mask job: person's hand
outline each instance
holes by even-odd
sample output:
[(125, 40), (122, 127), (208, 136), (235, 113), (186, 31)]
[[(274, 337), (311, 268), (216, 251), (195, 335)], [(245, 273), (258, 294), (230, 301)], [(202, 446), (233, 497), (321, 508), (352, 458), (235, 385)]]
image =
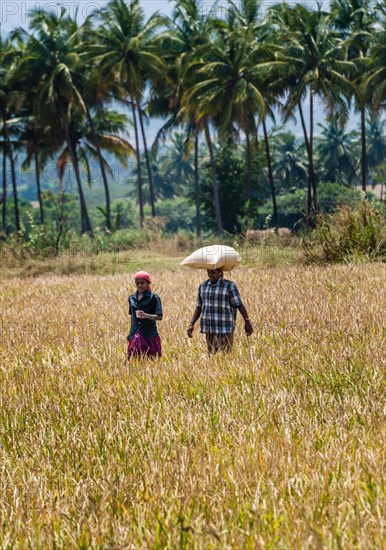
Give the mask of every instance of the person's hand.
[(253, 329), (250, 320), (248, 319), (249, 320), (245, 320), (245, 333), (249, 336), (253, 333)]
[(145, 317), (146, 319), (146, 315), (144, 311), (142, 310), (137, 310), (136, 314), (138, 318), (144, 319)]
[(194, 325), (190, 324), (188, 328), (187, 333), (189, 338), (192, 338), (193, 335)]

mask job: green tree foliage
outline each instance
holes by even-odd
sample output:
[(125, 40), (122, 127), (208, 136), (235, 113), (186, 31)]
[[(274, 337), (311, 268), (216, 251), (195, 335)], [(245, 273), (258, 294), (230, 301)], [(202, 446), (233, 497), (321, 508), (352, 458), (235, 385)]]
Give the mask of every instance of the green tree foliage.
[(283, 189), (288, 191), (292, 187), (303, 188), (307, 181), (307, 167), (303, 144), (299, 144), (294, 134), (288, 132), (277, 135), (273, 142), (274, 155), (273, 170), (279, 193)]
[[(28, 14), (28, 31), (19, 28), (6, 40), (0, 40), (0, 132), (2, 227), (6, 231), (30, 233), (19, 213), (20, 196), (38, 198), (40, 224), (49, 227), (54, 210), (42, 200), (48, 185), (45, 168), (52, 161), (64, 186), (57, 189), (59, 198), (70, 182), (70, 167), (75, 181), (81, 215), (81, 232), (93, 235), (93, 229), (110, 233), (137, 223), (146, 226), (145, 214), (154, 217), (156, 200), (167, 231), (191, 228), (194, 220), (197, 236), (203, 231), (232, 232), (262, 224), (269, 214), (272, 225), (295, 225), (299, 220), (312, 222), (312, 214), (349, 201), (352, 185), (384, 182), (385, 144), (385, 6), (366, 0), (335, 0), (328, 6), (278, 2), (264, 11), (258, 0), (242, 0), (219, 14), (216, 4), (208, 14), (200, 0), (177, 0), (171, 20), (156, 14), (147, 20), (138, 0), (111, 0), (81, 25), (63, 9), (58, 13), (37, 8)], [(165, 122), (148, 154), (145, 126), (150, 117), (162, 117)], [(136, 159), (136, 168), (117, 185), (111, 165), (111, 158), (124, 165), (130, 164), (129, 154)], [(286, 122), (295, 115), (300, 117), (302, 140), (277, 126), (275, 116)], [(352, 107), (360, 113), (360, 133), (347, 132), (345, 124)], [(17, 168), (36, 171), (35, 182), (22, 185)], [(100, 179), (89, 190), (91, 164), (99, 163)], [(316, 101), (326, 120), (317, 128), (314, 121)], [(112, 111), (117, 102), (131, 113), (129, 118)], [(133, 180), (139, 215), (133, 211)], [(185, 199), (194, 197), (194, 214)], [(343, 191), (330, 181), (343, 184), (351, 189)], [(310, 102), (309, 116), (305, 116), (305, 102)], [(259, 202), (266, 201), (257, 213)]]
[(176, 233), (180, 231), (187, 231), (194, 232), (194, 224), (195, 208), (191, 201), (186, 196), (173, 199), (165, 200), (158, 202), (158, 214), (164, 221), (164, 231), (169, 234)]
[[(100, 20), (100, 25), (95, 31), (93, 41), (89, 48), (94, 63), (98, 65), (101, 73), (101, 79), (100, 94), (107, 94), (110, 90), (119, 99), (125, 101), (131, 108), (134, 125), (137, 163), (138, 198), (141, 226), (144, 220), (142, 188), (142, 175), (139, 138), (139, 132), (142, 131), (143, 143), (147, 160), (147, 148), (143, 123), (142, 104), (146, 85), (149, 80), (156, 81), (162, 79), (167, 67), (158, 53), (154, 40), (154, 36), (161, 22), (156, 14), (146, 21), (139, 0), (133, 0), (128, 4), (122, 0), (110, 0), (106, 7), (95, 14)], [(147, 161), (151, 202), (154, 216), (154, 197), (150, 167)]]
[[(259, 202), (257, 198), (259, 189), (257, 182), (257, 174), (259, 171), (258, 163), (254, 161), (252, 169), (254, 182), (251, 197), (247, 197), (246, 192), (246, 165), (245, 160), (235, 148), (228, 145), (224, 145), (216, 151), (216, 161), (219, 189), (220, 204), (223, 215), (224, 230), (230, 233), (235, 233), (239, 232), (247, 225), (245, 217), (246, 210), (248, 209), (249, 213), (256, 212), (256, 208)], [(208, 163), (204, 164), (201, 174), (202, 178), (202, 209), (204, 214), (205, 226), (215, 229), (215, 212), (212, 198), (211, 185), (210, 167)]]
[(317, 172), (321, 181), (336, 181), (341, 184), (352, 185), (357, 178), (357, 160), (359, 151), (356, 145), (356, 132), (351, 132), (347, 133), (339, 122), (338, 115), (333, 115), (326, 125), (319, 124), (321, 132), (316, 141), (316, 147), (319, 163)]
[(370, 175), (370, 182), (373, 183), (382, 170), (382, 167), (386, 159), (386, 121), (380, 119), (378, 116), (372, 115), (367, 119), (367, 163)]
[[(339, 183), (321, 182), (319, 186), (319, 202), (320, 212), (324, 214), (332, 214), (345, 204), (352, 209), (361, 201), (361, 193), (356, 188), (349, 188)], [(279, 223), (281, 227), (287, 227), (297, 231), (304, 229), (306, 216), (305, 203), (306, 189), (297, 189), (292, 192), (283, 194), (278, 196), (278, 205), (280, 214), (279, 219)], [(271, 214), (270, 204), (267, 200), (259, 210), (259, 215), (257, 221), (257, 225), (260, 229), (265, 227), (267, 217)]]

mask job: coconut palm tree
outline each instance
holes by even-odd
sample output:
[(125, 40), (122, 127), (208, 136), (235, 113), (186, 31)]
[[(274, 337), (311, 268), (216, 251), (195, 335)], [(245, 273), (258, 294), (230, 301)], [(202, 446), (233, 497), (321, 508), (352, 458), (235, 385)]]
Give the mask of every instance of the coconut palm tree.
[[(254, 22), (243, 29), (244, 19), (238, 10), (230, 9), (227, 14), (225, 21), (213, 21), (213, 27), (214, 33), (208, 49), (206, 45), (202, 59), (202, 65), (196, 64), (196, 70), (199, 78), (196, 90), (192, 90), (191, 94), (192, 98), (207, 96), (206, 101), (209, 105), (212, 117), (218, 127), (220, 137), (232, 139), (237, 126), (246, 134), (251, 132), (249, 126), (253, 123), (255, 114), (261, 118), (266, 114), (266, 106), (264, 97), (260, 88), (262, 81), (260, 64), (267, 59), (262, 49), (256, 46), (257, 26)], [(245, 0), (243, 4), (257, 4), (254, 0)], [(257, 131), (255, 125), (251, 131)]]
[(1, 169), (2, 179), (2, 193), (0, 201), (1, 206), (2, 210), (2, 226), (4, 232), (6, 227), (7, 221), (6, 213), (7, 195), (7, 184), (6, 161), (6, 150), (5, 139), (2, 131), (0, 146), (2, 154), (2, 165)]
[(347, 185), (351, 185), (356, 178), (357, 166), (356, 158), (357, 159), (355, 143), (356, 139), (356, 131), (346, 132), (340, 122), (337, 114), (330, 118), (327, 124), (317, 124), (321, 128), (321, 132), (317, 139), (316, 148), (319, 161), (321, 177), (322, 181), (335, 182)]
[(368, 117), (366, 122), (367, 144), (367, 161), (369, 170), (374, 176), (386, 160), (386, 121), (373, 114), (374, 115)]
[[(158, 54), (154, 39), (155, 33), (162, 22), (156, 13), (145, 23), (144, 14), (138, 0), (132, 0), (128, 5), (122, 0), (110, 0), (105, 9), (99, 11), (95, 16), (100, 18), (101, 26), (96, 29), (94, 40), (89, 49), (94, 63), (98, 66), (101, 77), (101, 90), (114, 90), (118, 98), (129, 101), (131, 109), (134, 128), (136, 148), (139, 205), (140, 213), (140, 222), (143, 226), (144, 216), (142, 190), (142, 173), (140, 156), (139, 131), (142, 130), (145, 148), (145, 155), (147, 155), (142, 111), (141, 107), (147, 82), (152, 79), (159, 79), (159, 75), (166, 71), (166, 65)], [(154, 214), (154, 193), (152, 189), (151, 171), (148, 178), (151, 186), (152, 207)]]
[(373, 104), (375, 109), (385, 109), (386, 105), (386, 9), (384, 5), (380, 4), (379, 11), (382, 15), (378, 24), (378, 28), (373, 34), (373, 39), (369, 55), (370, 56), (369, 63), (364, 79), (365, 87), (371, 89)]
[(356, 108), (360, 112), (361, 126), (361, 172), (362, 190), (366, 192), (368, 172), (367, 168), (366, 143), (366, 111), (372, 110), (372, 98), (371, 87), (365, 85), (364, 76), (368, 70), (368, 55), (370, 46), (372, 42), (378, 18), (377, 13), (374, 9), (372, 0), (334, 0), (331, 5), (332, 19), (332, 23), (346, 42), (348, 60), (356, 61), (357, 69), (355, 76), (355, 85), (352, 90)]
[[(273, 24), (278, 26), (277, 47), (277, 59), (287, 64), (275, 84), (276, 90), (281, 88), (284, 101), (284, 119), (288, 120), (298, 108), (300, 114), (308, 159), (308, 185), (307, 204), (308, 220), (311, 220), (311, 209), (317, 212), (318, 208), (317, 193), (317, 185), (314, 166), (314, 108), (315, 100), (319, 100), (330, 115), (338, 108), (346, 117), (348, 112), (348, 103), (347, 98), (353, 88), (347, 75), (354, 70), (354, 64), (345, 60), (345, 52), (343, 42), (336, 31), (332, 29), (330, 15), (322, 11), (320, 6), (314, 11), (309, 11), (304, 5), (296, 4), (293, 8), (283, 3), (272, 8), (270, 18)], [(309, 127), (307, 132), (302, 105), (307, 97), (309, 98)]]
[[(76, 155), (79, 160), (86, 175), (89, 187), (91, 187), (92, 181), (92, 170), (90, 161), (96, 161), (99, 165), (103, 164), (104, 170), (112, 176), (113, 172), (102, 151), (106, 151), (114, 155), (120, 163), (127, 166), (127, 157), (136, 153), (129, 142), (119, 135), (127, 125), (128, 118), (123, 114), (110, 110), (106, 110), (101, 114), (94, 115), (90, 112), (93, 122), (93, 127), (90, 126), (88, 117), (80, 114), (73, 116), (69, 128), (70, 137)], [(60, 178), (63, 179), (66, 170), (71, 159), (69, 148), (65, 145), (61, 151), (57, 160)], [(106, 218), (106, 211), (101, 209), (105, 216)]]
[(279, 134), (276, 139), (274, 154), (275, 160), (273, 164), (273, 170), (276, 180), (281, 181), (284, 188), (293, 187), (303, 187), (307, 180), (307, 168), (302, 144), (298, 145), (294, 134), (288, 132)]
[(41, 185), (41, 175), (46, 164), (53, 157), (53, 151), (46, 132), (44, 130), (39, 124), (35, 116), (34, 116), (30, 110), (30, 115), (26, 117), (26, 122), (24, 130), (20, 136), (20, 140), (25, 146), (26, 157), (21, 167), (25, 170), (29, 169), (33, 164), (34, 166), (36, 184), (37, 198), (39, 203), (40, 223), (44, 225), (44, 213), (42, 192)]
[(3, 185), (1, 203), (2, 201), (2, 220), (3, 230), (7, 227), (6, 214), (7, 192), (6, 169), (6, 159), (9, 158), (11, 169), (11, 178), (13, 193), (14, 203), (15, 223), (16, 231), (20, 232), (20, 220), (15, 165), (14, 150), (10, 133), (10, 120), (15, 113), (20, 102), (21, 97), (20, 93), (17, 89), (17, 80), (14, 76), (14, 70), (21, 53), (14, 45), (11, 40), (3, 40), (0, 34), (0, 104), (1, 130), (3, 137)]
[(82, 62), (76, 77), (76, 83), (84, 100), (85, 112), (89, 128), (87, 135), (92, 141), (96, 154), (96, 159), (100, 167), (105, 194), (105, 207), (104, 212), (106, 224), (106, 228), (108, 232), (112, 230), (111, 211), (111, 203), (108, 176), (108, 167), (105, 162), (100, 141), (101, 135), (108, 134), (108, 141), (105, 140), (106, 149), (110, 151), (120, 158), (123, 165), (127, 165), (127, 157), (122, 156), (124, 148), (130, 156), (134, 150), (128, 142), (121, 137), (126, 133), (125, 129), (131, 122), (130, 118), (111, 110), (107, 110), (107, 102), (111, 103), (111, 97), (105, 98), (100, 92), (99, 88), (100, 76), (98, 67), (93, 64), (88, 53), (84, 51), (86, 42), (89, 46), (95, 36), (89, 20), (80, 28), (81, 39), (77, 45), (77, 52)]
[(274, 182), (273, 171), (273, 166), (270, 149), (269, 141), (269, 137), (266, 122), (266, 118), (264, 118), (262, 122), (265, 148), (267, 163), (268, 178), (271, 195), (273, 212), (272, 219), (272, 224), (277, 232), (278, 226), (278, 211), (276, 195), (276, 190)]
[(75, 52), (79, 39), (79, 31), (77, 23), (62, 9), (60, 14), (51, 13), (44, 10), (38, 9), (30, 12), (30, 35), (21, 29), (18, 34), (27, 36), (25, 55), (20, 65), (19, 71), (32, 75), (39, 98), (36, 107), (36, 116), (41, 126), (49, 128), (52, 145), (56, 149), (61, 147), (64, 141), (69, 153), (77, 184), (81, 210), (81, 232), (93, 235), (92, 229), (82, 185), (79, 167), (79, 162), (70, 135), (69, 126), (75, 113), (85, 113), (86, 109), (84, 101), (74, 79), (79, 67), (80, 62), (79, 57)]
[(170, 142), (165, 149), (166, 157), (163, 166), (164, 171), (170, 175), (177, 183), (181, 192), (185, 188), (187, 187), (186, 183), (193, 179), (194, 174), (194, 170), (191, 157), (186, 155), (186, 149), (185, 138), (183, 134), (178, 132), (171, 136)]
[(219, 137), (232, 140), (236, 124), (249, 136), (255, 115), (263, 118), (266, 108), (265, 101), (260, 89), (261, 81), (260, 69), (258, 65), (259, 57), (257, 48), (252, 49), (250, 41), (245, 39), (240, 31), (239, 19), (235, 10), (230, 10), (225, 22), (213, 22), (213, 36), (209, 42), (203, 46), (197, 48), (196, 57), (188, 66), (185, 74), (187, 85), (183, 98), (183, 103), (194, 107), (203, 123), (211, 161), (214, 201), (218, 233), (222, 235), (222, 225), (214, 158), (209, 127), (210, 119), (218, 129)]
[(154, 176), (154, 189), (157, 199), (163, 200), (178, 197), (179, 188), (176, 189), (176, 181), (170, 177), (170, 174), (167, 169), (168, 156), (165, 157), (165, 152), (162, 147), (151, 149), (150, 158), (152, 166), (152, 172)]
[(157, 147), (174, 128), (183, 127), (185, 136), (184, 146), (186, 158), (190, 155), (192, 149), (194, 149), (194, 189), (196, 213), (196, 233), (199, 238), (201, 234), (201, 218), (199, 168), (199, 136), (204, 128), (203, 121), (199, 119), (199, 112), (189, 104), (185, 104), (181, 101), (187, 88), (186, 71), (197, 55), (197, 49), (208, 43), (210, 31), (209, 27), (210, 19), (204, 14), (202, 5), (199, 0), (178, 0), (173, 11), (172, 19), (168, 22), (167, 29), (159, 38), (159, 45), (166, 53), (163, 57), (168, 67), (168, 77), (159, 83), (157, 87), (152, 89), (149, 104), (151, 114), (166, 119), (165, 123), (159, 131), (152, 147)]

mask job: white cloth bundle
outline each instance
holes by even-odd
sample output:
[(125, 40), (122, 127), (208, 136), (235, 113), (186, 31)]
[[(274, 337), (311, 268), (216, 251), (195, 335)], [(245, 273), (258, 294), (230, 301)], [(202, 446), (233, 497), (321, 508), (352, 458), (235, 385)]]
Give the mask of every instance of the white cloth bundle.
[(199, 249), (194, 252), (179, 264), (183, 266), (195, 269), (212, 269), (221, 268), (225, 271), (231, 271), (240, 261), (240, 254), (233, 248), (226, 245), (211, 245)]

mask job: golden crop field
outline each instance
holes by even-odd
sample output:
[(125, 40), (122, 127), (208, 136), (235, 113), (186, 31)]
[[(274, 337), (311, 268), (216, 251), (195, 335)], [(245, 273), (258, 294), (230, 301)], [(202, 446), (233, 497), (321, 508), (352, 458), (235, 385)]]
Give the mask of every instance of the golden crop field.
[(162, 360), (125, 363), (126, 336), (129, 326), (127, 295), (135, 290), (130, 274), (56, 276), (2, 281), (2, 303), (0, 447), (0, 548), (150, 548), (351, 549), (380, 549), (385, 547), (385, 447), (386, 273), (384, 263), (352, 266), (271, 268), (267, 269), (238, 268), (231, 277), (239, 287), (256, 332), (247, 340), (239, 319), (234, 350), (230, 355), (207, 356), (204, 338), (196, 327), (193, 340), (186, 338), (186, 330), (194, 309), (197, 289), (206, 272), (160, 269), (153, 273), (153, 289), (163, 300), (164, 320), (158, 324), (164, 351)]

